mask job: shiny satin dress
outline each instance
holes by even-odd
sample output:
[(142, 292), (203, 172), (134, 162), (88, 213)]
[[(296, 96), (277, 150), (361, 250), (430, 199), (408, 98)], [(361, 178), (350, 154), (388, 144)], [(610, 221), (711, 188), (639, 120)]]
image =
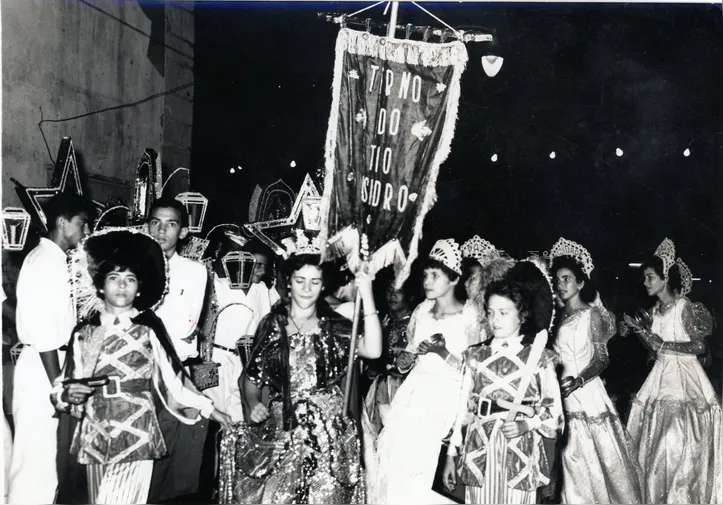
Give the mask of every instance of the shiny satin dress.
[[(367, 497), (369, 503), (402, 503), (429, 504), (452, 503), (450, 500), (432, 490), (433, 483), (443, 439), (449, 434), (456, 416), (462, 376), (459, 367), (446, 362), (436, 354), (426, 354), (418, 357), (416, 363), (394, 397), (378, 439), (375, 475), (369, 478), (370, 484)], [(420, 343), (437, 333), (443, 334), (450, 355), (460, 360), (464, 351), (480, 339), (477, 311), (468, 305), (458, 313), (438, 320), (432, 315), (433, 301), (425, 300), (414, 311), (407, 335), (410, 341), (407, 351), (414, 352)]]
[[(600, 503), (641, 503), (640, 470), (637, 460), (637, 454), (600, 377), (596, 375), (562, 401), (566, 419), (566, 432), (561, 442), (563, 447), (561, 456), (562, 470), (561, 502), (567, 504)], [(553, 348), (559, 356), (562, 368), (561, 377), (579, 377), (583, 370), (594, 371), (592, 375), (599, 374), (607, 365), (607, 337), (601, 324), (602, 316), (598, 308), (590, 307), (573, 313), (561, 322)]]
[(721, 407), (714, 390), (695, 354), (676, 352), (674, 345), (691, 343), (691, 334), (701, 338), (710, 334), (712, 327), (712, 317), (701, 304), (693, 303), (684, 297), (680, 297), (663, 311), (659, 303), (652, 310), (652, 332), (661, 337), (666, 344), (657, 354), (656, 361), (647, 379), (634, 399), (627, 427), (638, 450), (640, 463), (644, 473), (644, 498), (647, 503), (697, 503), (702, 504), (723, 503), (723, 468), (721, 462)]

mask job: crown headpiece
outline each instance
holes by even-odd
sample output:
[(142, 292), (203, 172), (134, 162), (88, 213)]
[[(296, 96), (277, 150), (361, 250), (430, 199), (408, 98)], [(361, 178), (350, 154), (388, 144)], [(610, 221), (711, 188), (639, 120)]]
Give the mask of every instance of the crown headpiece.
[(678, 266), (680, 273), (682, 287), (680, 295), (685, 296), (690, 293), (692, 289), (693, 277), (692, 273), (689, 267), (683, 262), (681, 258), (677, 258), (676, 262), (675, 262)]
[(672, 240), (665, 238), (663, 242), (659, 245), (654, 254), (654, 255), (658, 257), (663, 261), (663, 265), (664, 275), (667, 277), (669, 270), (675, 262), (675, 246)]
[(319, 234), (310, 239), (302, 228), (294, 230), (295, 236), (293, 237), (288, 237), (282, 241), (282, 245), (284, 246), (286, 253), (283, 257), (287, 258), (292, 255), (311, 254), (321, 254), (321, 239)]
[(491, 261), (501, 256), (500, 251), (488, 241), (476, 235), (474, 235), (461, 246), (460, 250), (463, 258), (475, 258), (483, 267)]
[(429, 254), (429, 258), (438, 261), (459, 275), (462, 275), (461, 264), (462, 255), (458, 243), (453, 239), (441, 239), (436, 242)]
[(573, 258), (580, 264), (585, 275), (589, 277), (594, 268), (592, 257), (584, 247), (577, 243), (561, 237), (552, 247), (550, 251), (546, 255), (551, 261), (560, 256), (568, 256)]

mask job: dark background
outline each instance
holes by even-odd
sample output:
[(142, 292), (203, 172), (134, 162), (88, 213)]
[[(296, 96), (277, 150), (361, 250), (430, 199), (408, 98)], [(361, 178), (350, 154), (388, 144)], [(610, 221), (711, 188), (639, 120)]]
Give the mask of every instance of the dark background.
[[(651, 254), (665, 237), (670, 237), (697, 279), (691, 296), (719, 313), (723, 170), (723, 16), (719, 5), (539, 4), (452, 3), (423, 3), (425, 7), (455, 28), (484, 30), (494, 35), (495, 43), (468, 43), (469, 61), (463, 77), (457, 126), (450, 156), (441, 169), (437, 187), (439, 199), (426, 220), (420, 252), (424, 253), (437, 238), (454, 237), (461, 243), (475, 233), (516, 256), (548, 249), (561, 236), (580, 242), (591, 252), (596, 266), (593, 275), (606, 302), (618, 311), (651, 304), (642, 291), (642, 275), (627, 265)], [(192, 186), (209, 198), (208, 223), (248, 220), (248, 201), (256, 183), (263, 186), (280, 178), (296, 189), (307, 172), (313, 175), (321, 165), (330, 104), (335, 40), (339, 26), (318, 19), (317, 12), (349, 13), (372, 4), (324, 2), (224, 3), (196, 5), (195, 86)], [(412, 4), (400, 4), (398, 24), (442, 26)], [(495, 78), (485, 76), (479, 59), (486, 53), (505, 57), (503, 68)], [(384, 22), (383, 4), (360, 15)], [(711, 339), (720, 351), (720, 330)], [(230, 167), (243, 167), (230, 175)]]

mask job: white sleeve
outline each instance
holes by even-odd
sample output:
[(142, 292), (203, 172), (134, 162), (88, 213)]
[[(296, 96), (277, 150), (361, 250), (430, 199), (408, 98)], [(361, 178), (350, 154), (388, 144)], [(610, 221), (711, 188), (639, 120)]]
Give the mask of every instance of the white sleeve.
[(51, 271), (50, 265), (43, 261), (35, 261), (21, 270), (17, 285), (16, 326), (19, 340), (24, 344), (30, 345), (39, 352), (46, 352), (55, 350), (66, 344), (70, 336), (70, 329), (64, 335), (65, 320), (65, 312), (70, 308), (68, 285), (59, 272)]
[[(167, 409), (184, 424), (195, 424), (202, 417), (209, 418), (215, 407), (211, 399), (198, 392), (192, 384), (184, 385), (183, 379), (174, 371), (168, 356), (153, 332), (151, 337), (152, 348), (158, 371), (167, 395), (164, 395), (162, 391), (158, 391), (159, 396)], [(179, 414), (179, 410), (191, 411), (191, 416), (186, 416)], [(177, 403), (179, 408), (171, 403)]]
[(457, 456), (457, 448), (461, 446), (463, 442), (462, 433), (462, 429), (467, 412), (468, 397), (472, 387), (472, 378), (470, 369), (465, 367), (459, 399), (456, 417), (453, 425), (453, 429), (448, 448), (447, 455), (452, 456)]

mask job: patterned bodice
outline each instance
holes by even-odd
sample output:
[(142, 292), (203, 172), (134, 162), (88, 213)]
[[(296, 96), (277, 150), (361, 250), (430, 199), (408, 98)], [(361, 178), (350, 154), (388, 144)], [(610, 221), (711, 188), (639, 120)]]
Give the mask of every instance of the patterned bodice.
[(118, 393), (114, 383), (112, 391), (100, 387), (88, 400), (85, 407), (85, 415), (74, 437), (71, 453), (77, 454), (80, 464), (108, 464), (140, 460), (157, 459), (165, 455), (166, 448), (158, 423), (154, 404), (151, 394), (151, 385), (155, 364), (151, 342), (151, 329), (146, 326), (134, 323), (127, 326), (121, 324), (95, 327), (89, 325), (82, 328), (76, 338), (82, 357), (83, 377), (107, 375), (118, 378), (123, 388), (127, 381), (141, 379), (148, 380), (148, 387), (135, 387)]

